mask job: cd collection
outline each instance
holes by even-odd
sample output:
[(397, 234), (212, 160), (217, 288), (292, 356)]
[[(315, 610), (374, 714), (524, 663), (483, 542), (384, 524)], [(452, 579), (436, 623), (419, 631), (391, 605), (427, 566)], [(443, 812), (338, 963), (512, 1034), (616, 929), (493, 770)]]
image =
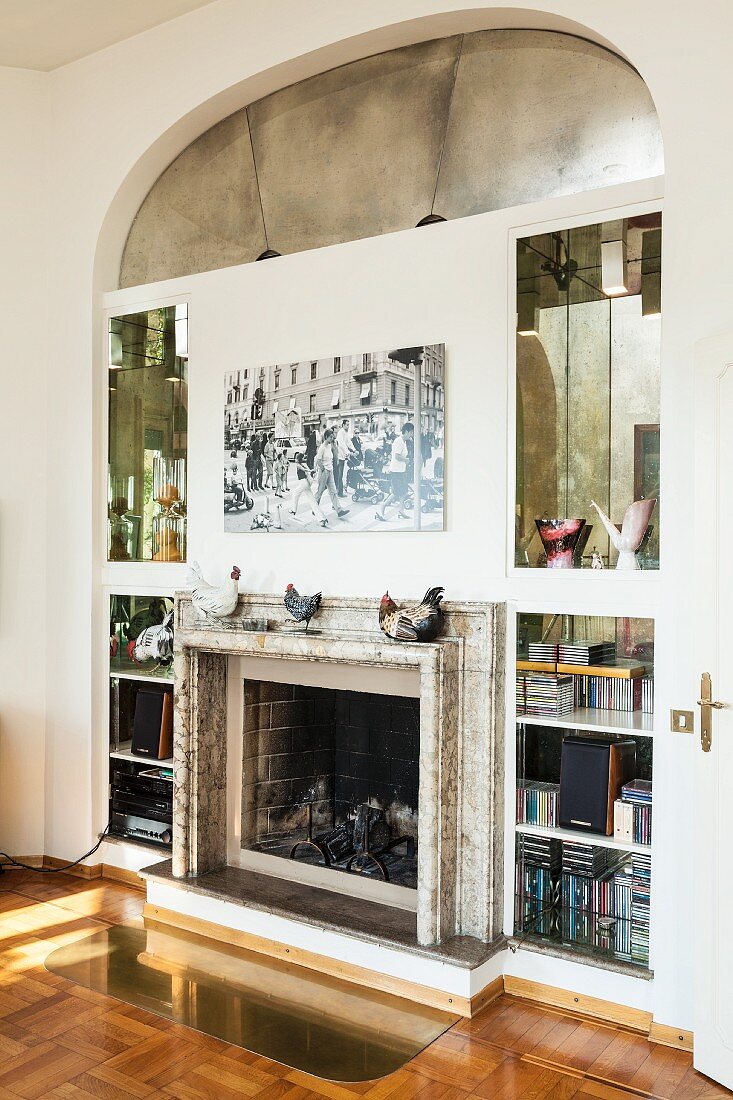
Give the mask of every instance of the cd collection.
[(526, 675), (525, 698), (525, 714), (532, 715), (559, 717), (571, 713), (574, 705), (573, 692), (573, 677), (569, 675), (559, 675), (538, 673)]
[(590, 642), (578, 641), (570, 643), (560, 643), (558, 647), (558, 661), (563, 664), (578, 665), (590, 665), (611, 664), (616, 658), (616, 647), (615, 642)]
[(522, 823), (548, 827), (557, 827), (558, 823), (559, 797), (559, 784), (522, 780), (517, 780), (517, 789), (516, 821)]
[(652, 783), (644, 780), (636, 780), (622, 787), (622, 796), (614, 802), (614, 836), (623, 840), (645, 845), (651, 844), (652, 832)]
[[(638, 853), (630, 855), (591, 845), (524, 835), (520, 838), (516, 871), (517, 919), (523, 931), (532, 931), (539, 935), (560, 936), (565, 944), (590, 946), (623, 960), (642, 965), (649, 963), (649, 912), (652, 856)], [(557, 918), (553, 923), (546, 920), (548, 907), (554, 908)], [(532, 924), (532, 914), (544, 922)]]

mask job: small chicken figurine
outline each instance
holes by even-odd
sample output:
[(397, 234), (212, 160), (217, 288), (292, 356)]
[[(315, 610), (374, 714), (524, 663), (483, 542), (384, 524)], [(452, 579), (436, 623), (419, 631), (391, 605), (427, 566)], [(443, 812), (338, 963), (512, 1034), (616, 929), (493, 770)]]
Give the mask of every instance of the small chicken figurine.
[(399, 608), (390, 597), (388, 592), (382, 597), (379, 613), (379, 623), (382, 630), (387, 636), (400, 641), (421, 642), (431, 642), (438, 634), (442, 625), (443, 613), (440, 605), (444, 591), (443, 587), (429, 588), (420, 605)]
[(129, 658), (135, 663), (139, 664), (152, 659), (159, 662), (169, 661), (173, 654), (173, 611), (171, 611), (160, 624), (148, 627), (141, 632), (137, 638), (128, 642), (127, 650)]
[(241, 574), (240, 567), (233, 565), (229, 580), (220, 586), (211, 585), (204, 579), (200, 566), (194, 562), (189, 573), (189, 582), (192, 594), (192, 602), (199, 616), (203, 618), (219, 619), (230, 616), (236, 608), (238, 599), (238, 584)]
[(305, 631), (307, 632), (310, 621), (319, 609), (322, 598), (321, 591), (310, 597), (301, 597), (297, 590), (292, 583), (288, 583), (284, 599), (284, 605), (296, 623), (306, 622)]

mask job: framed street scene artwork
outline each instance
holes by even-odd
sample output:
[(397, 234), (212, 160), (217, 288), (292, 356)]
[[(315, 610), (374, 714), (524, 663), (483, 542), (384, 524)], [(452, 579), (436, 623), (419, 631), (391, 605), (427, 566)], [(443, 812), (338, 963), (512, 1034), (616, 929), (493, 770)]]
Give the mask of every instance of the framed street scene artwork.
[(228, 371), (225, 376), (224, 421), (224, 532), (233, 533), (256, 531), (284, 532), (439, 531), (444, 528), (445, 346), (435, 344), (323, 358)]

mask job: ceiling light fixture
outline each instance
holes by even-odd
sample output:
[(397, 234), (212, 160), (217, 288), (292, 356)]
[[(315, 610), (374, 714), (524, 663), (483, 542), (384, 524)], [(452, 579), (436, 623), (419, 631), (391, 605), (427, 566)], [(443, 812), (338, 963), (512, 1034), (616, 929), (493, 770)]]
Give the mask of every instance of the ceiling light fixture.
[(622, 219), (612, 222), (603, 224), (601, 230), (601, 284), (603, 292), (610, 297), (625, 295), (629, 292), (627, 257), (626, 234), (626, 224)]

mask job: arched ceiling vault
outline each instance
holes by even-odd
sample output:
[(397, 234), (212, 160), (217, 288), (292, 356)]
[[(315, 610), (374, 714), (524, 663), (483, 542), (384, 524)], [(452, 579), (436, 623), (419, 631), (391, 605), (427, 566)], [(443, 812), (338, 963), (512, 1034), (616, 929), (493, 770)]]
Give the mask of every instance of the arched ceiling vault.
[(655, 108), (644, 82), (630, 65), (593, 42), (552, 31), (487, 30), (424, 42), (368, 57), (304, 80), (255, 102), (216, 124), (191, 143), (158, 178), (137, 212), (124, 249), (119, 282), (124, 287), (255, 261), (267, 249), (284, 254), (410, 228), (431, 213), (450, 219), (661, 174), (663, 170), (662, 140)]

